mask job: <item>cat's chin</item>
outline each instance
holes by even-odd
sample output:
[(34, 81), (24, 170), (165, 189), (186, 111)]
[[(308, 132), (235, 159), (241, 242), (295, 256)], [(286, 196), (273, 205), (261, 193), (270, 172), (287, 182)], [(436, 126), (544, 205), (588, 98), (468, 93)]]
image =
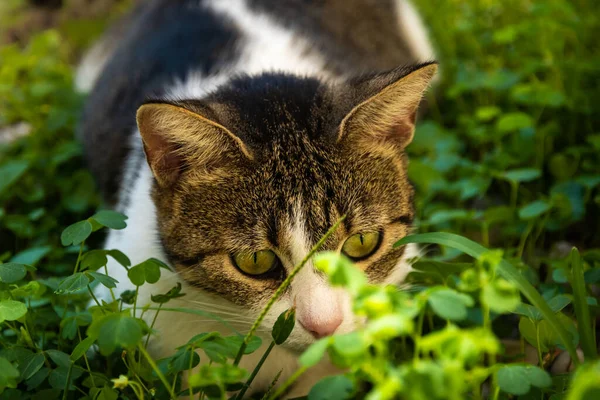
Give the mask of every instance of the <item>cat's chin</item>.
[(292, 353), (299, 355), (303, 353), (311, 344), (315, 342), (316, 341), (313, 341), (308, 343), (292, 342), (287, 343), (287, 342), (282, 345), (284, 348)]

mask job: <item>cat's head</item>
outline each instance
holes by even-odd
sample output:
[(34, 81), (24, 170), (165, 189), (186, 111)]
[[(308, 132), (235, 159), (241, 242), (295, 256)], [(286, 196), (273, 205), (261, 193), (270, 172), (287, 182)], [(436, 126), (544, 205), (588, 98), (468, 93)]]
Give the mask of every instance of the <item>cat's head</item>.
[[(155, 178), (153, 193), (162, 245), (174, 269), (190, 285), (256, 315), (289, 273), (338, 219), (345, 214), (344, 223), (320, 249), (341, 251), (356, 262), (372, 282), (400, 283), (407, 271), (405, 248), (391, 246), (409, 232), (413, 218), (412, 188), (407, 178), (407, 161), (404, 150), (413, 137), (416, 112), (423, 94), (436, 70), (436, 64), (431, 63), (357, 78), (342, 83), (328, 84), (315, 79), (276, 74), (237, 78), (203, 99), (147, 103), (138, 110), (137, 119), (148, 161)], [(265, 328), (269, 328), (279, 313), (296, 305), (297, 325), (288, 343), (299, 349), (322, 335), (353, 330), (355, 324), (347, 294), (328, 285), (325, 278), (308, 262), (265, 320)]]

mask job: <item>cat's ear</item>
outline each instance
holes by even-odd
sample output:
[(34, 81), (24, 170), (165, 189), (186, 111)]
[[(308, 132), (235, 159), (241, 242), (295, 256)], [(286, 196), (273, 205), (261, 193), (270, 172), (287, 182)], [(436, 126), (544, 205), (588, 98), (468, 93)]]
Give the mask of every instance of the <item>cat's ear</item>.
[(413, 137), (417, 110), (424, 94), (437, 70), (437, 64), (431, 63), (413, 70), (407, 73), (401, 69), (378, 75), (369, 79), (360, 81), (354, 84), (355, 95), (353, 97), (357, 103), (346, 115), (339, 126), (338, 141), (350, 140), (359, 146), (368, 148), (378, 144), (403, 149), (411, 142)]
[(252, 159), (252, 155), (241, 140), (226, 128), (208, 117), (198, 112), (197, 108), (193, 111), (181, 106), (164, 103), (152, 103), (143, 105), (138, 109), (136, 119), (142, 139), (147, 160), (157, 181), (160, 186), (167, 187), (175, 183), (182, 172), (187, 168), (192, 168), (200, 174), (208, 175), (222, 168), (227, 168), (228, 162), (243, 158)]

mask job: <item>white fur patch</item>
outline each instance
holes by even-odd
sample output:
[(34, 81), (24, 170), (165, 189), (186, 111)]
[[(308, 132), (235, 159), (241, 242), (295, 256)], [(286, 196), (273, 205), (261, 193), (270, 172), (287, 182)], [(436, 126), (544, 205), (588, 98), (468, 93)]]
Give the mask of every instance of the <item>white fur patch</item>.
[[(138, 172), (137, 179), (131, 181), (134, 171), (131, 169), (135, 166), (130, 162), (125, 173), (124, 183), (132, 186), (123, 185), (122, 192), (128, 192), (128, 206), (120, 211), (128, 216), (127, 227), (120, 231), (110, 231), (104, 247), (108, 249), (119, 249), (129, 257), (133, 266), (149, 258), (157, 258), (166, 263), (166, 258), (164, 254), (157, 235), (156, 210), (150, 196), (152, 177), (150, 169), (144, 159)], [(110, 275), (119, 281), (118, 292), (136, 289), (129, 280), (125, 269), (111, 259), (109, 266)], [(102, 286), (102, 297), (106, 299), (108, 295), (108, 290)]]
[(296, 265), (301, 262), (304, 257), (309, 253), (311, 246), (308, 239), (306, 228), (305, 218), (302, 205), (298, 202), (294, 208), (293, 225), (292, 223), (290, 231), (291, 241), (291, 247), (290, 251), (292, 255), (292, 261), (294, 265)]
[(410, 260), (420, 257), (419, 248), (414, 244), (408, 244), (405, 248), (404, 254), (396, 265), (392, 272), (390, 273), (384, 282), (384, 284), (396, 285), (397, 286), (402, 284), (408, 274), (412, 269)]
[(205, 76), (194, 70), (190, 71), (187, 78), (183, 81), (176, 81), (166, 92), (167, 97), (173, 99), (200, 99), (228, 81), (237, 74), (245, 74), (254, 75), (266, 72), (285, 72), (303, 76), (312, 76), (332, 80), (336, 78), (324, 72), (325, 63), (322, 57), (311, 51), (309, 43), (289, 30), (279, 25), (267, 15), (256, 13), (251, 11), (244, 0), (211, 0), (202, 4), (214, 12), (230, 20), (241, 33), (243, 37), (239, 44), (241, 53), (240, 58), (234, 64), (226, 66), (219, 72), (209, 76)]
[(165, 98), (173, 100), (184, 99), (199, 99), (204, 97), (231, 79), (233, 72), (232, 70), (223, 70), (218, 74), (209, 76), (205, 76), (198, 72), (191, 71), (185, 80), (176, 80), (174, 84), (169, 88), (165, 94)]
[(426, 29), (422, 21), (420, 16), (412, 4), (409, 0), (397, 0), (396, 5), (399, 27), (417, 61), (423, 62), (430, 61), (435, 59), (435, 54)]
[(268, 71), (280, 71), (292, 73), (299, 75), (322, 76), (325, 64), (323, 59), (310, 50), (310, 44), (290, 30), (279, 25), (268, 15), (257, 13), (250, 10), (245, 0), (210, 0), (209, 8), (231, 20), (247, 39), (244, 44), (242, 56), (237, 70), (249, 74), (256, 74)]
[(106, 40), (101, 40), (92, 47), (84, 56), (77, 68), (75, 75), (75, 86), (77, 90), (82, 93), (87, 93), (92, 89), (109, 59), (112, 54), (112, 49)]

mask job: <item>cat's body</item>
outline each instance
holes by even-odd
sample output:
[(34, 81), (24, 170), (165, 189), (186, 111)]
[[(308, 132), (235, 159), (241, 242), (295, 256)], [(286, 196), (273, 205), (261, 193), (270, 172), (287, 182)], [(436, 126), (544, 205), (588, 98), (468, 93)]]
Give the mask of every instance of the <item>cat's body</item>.
[[(412, 136), (414, 113), (421, 95), (433, 73), (430, 65), (395, 70), (379, 76), (351, 78), (362, 73), (391, 70), (395, 66), (430, 60), (432, 52), (416, 13), (406, 1), (352, 0), (161, 0), (144, 2), (96, 46), (82, 64), (76, 80), (81, 89), (91, 90), (80, 129), (89, 164), (109, 204), (129, 217), (127, 229), (110, 233), (105, 247), (122, 250), (134, 264), (155, 256), (173, 267), (157, 284), (143, 286), (137, 302), (147, 304), (151, 294), (164, 293), (180, 281), (186, 294), (172, 305), (203, 309), (220, 315), (239, 330), (245, 330), (287, 273), (341, 214), (349, 215), (343, 229), (324, 245), (325, 249), (340, 249), (346, 238), (358, 232), (380, 232), (369, 259), (356, 261), (373, 281), (399, 284), (408, 271), (412, 248), (391, 250), (393, 241), (407, 234), (412, 217), (412, 190), (406, 179), (404, 148)], [(281, 369), (283, 382), (297, 367), (296, 353), (319, 336), (354, 329), (348, 297), (330, 288), (309, 263), (266, 319), (261, 332), (265, 335), (279, 313), (296, 303), (300, 318), (286, 348), (277, 347), (255, 380), (252, 390), (264, 389)], [(207, 318), (164, 312), (158, 318), (153, 349), (158, 355), (167, 355), (198, 332), (217, 330), (229, 335), (231, 330)], [(278, 265), (259, 277), (242, 273), (234, 260), (241, 253), (263, 250), (276, 255)], [(307, 373), (289, 395), (301, 395), (322, 376), (334, 371), (324, 362)], [(376, 130), (376, 126), (393, 126), (403, 141), (386, 143), (383, 131), (371, 144), (357, 132)], [(133, 289), (122, 266), (111, 263), (108, 272), (119, 281), (118, 291)], [(263, 352), (259, 351), (242, 359), (242, 366), (252, 369)], [(399, 121), (389, 122), (390, 115), (374, 114), (391, 106)], [(147, 99), (155, 99), (138, 111), (136, 128), (136, 111)], [(395, 98), (404, 96), (406, 101), (394, 105)]]

